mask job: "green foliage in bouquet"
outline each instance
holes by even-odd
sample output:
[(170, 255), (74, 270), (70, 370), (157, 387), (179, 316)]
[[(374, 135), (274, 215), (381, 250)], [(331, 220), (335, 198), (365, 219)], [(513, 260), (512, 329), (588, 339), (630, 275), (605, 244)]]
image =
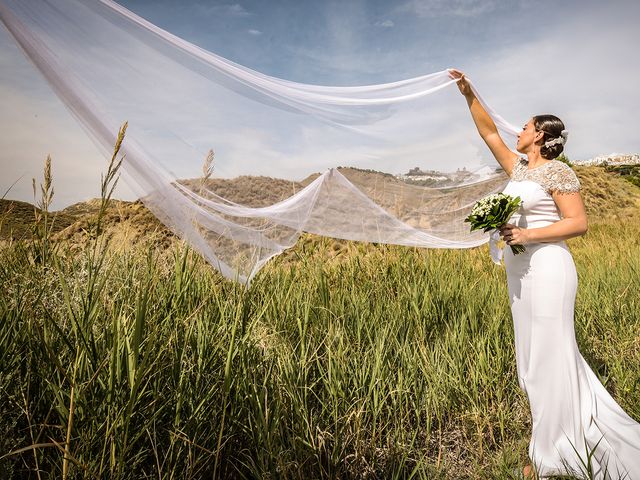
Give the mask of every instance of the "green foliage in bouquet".
[[(474, 204), (471, 213), (464, 221), (471, 223), (471, 231), (481, 229), (485, 232), (495, 229), (497, 229), (506, 224), (513, 214), (518, 210), (522, 203), (520, 196), (513, 197), (503, 193), (496, 193), (483, 198)], [(510, 245), (513, 253), (516, 254), (524, 252), (525, 248), (521, 245)]]

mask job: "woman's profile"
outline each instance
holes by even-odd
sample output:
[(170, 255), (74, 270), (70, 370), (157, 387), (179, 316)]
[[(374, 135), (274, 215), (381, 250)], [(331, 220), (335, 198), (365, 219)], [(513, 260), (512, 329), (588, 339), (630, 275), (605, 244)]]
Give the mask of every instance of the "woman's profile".
[(457, 80), (460, 92), (464, 95), (479, 133), (510, 179), (503, 192), (522, 199), (522, 207), (499, 232), (508, 245), (526, 245), (526, 251), (515, 256), (508, 247), (503, 250), (514, 330), (516, 359), (519, 386), (527, 395), (531, 411), (532, 429), (528, 452), (531, 463), (523, 468), (525, 478), (567, 475), (584, 472), (589, 453), (595, 478), (640, 480), (640, 424), (624, 412), (600, 382), (580, 353), (574, 332), (574, 307), (578, 281), (574, 261), (564, 240), (587, 233), (587, 219), (577, 176), (567, 164), (556, 159), (563, 151), (568, 135), (563, 122), (553, 115), (538, 115), (531, 118), (519, 134), (516, 149), (520, 156), (508, 148), (500, 136), (494, 123), (474, 94), (463, 72), (451, 68), (450, 75)]

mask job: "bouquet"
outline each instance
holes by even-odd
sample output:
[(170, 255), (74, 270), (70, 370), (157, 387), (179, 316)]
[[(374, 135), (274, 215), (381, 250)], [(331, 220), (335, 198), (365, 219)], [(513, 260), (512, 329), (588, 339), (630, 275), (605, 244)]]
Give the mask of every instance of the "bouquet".
[[(507, 223), (510, 218), (518, 209), (522, 203), (520, 197), (513, 197), (507, 194), (501, 193), (496, 193), (483, 198), (474, 204), (471, 213), (464, 221), (471, 223), (471, 231), (482, 229), (487, 232), (493, 229), (497, 229)], [(524, 245), (510, 245), (511, 249), (514, 254), (518, 254), (525, 251)]]

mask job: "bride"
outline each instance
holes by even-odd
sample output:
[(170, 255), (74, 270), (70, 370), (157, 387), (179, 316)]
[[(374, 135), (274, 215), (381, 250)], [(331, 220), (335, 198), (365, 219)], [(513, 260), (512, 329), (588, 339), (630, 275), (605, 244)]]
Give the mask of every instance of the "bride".
[(522, 470), (526, 478), (584, 473), (590, 453), (594, 478), (640, 480), (640, 425), (624, 412), (607, 391), (580, 354), (574, 333), (574, 307), (577, 285), (577, 275), (572, 256), (564, 240), (587, 233), (587, 220), (584, 205), (579, 192), (580, 184), (574, 172), (567, 164), (555, 159), (562, 152), (568, 134), (561, 120), (552, 115), (537, 115), (528, 121), (519, 135), (516, 149), (521, 156), (509, 149), (499, 135), (496, 126), (474, 94), (462, 71), (450, 69), (451, 77), (457, 79), (459, 89), (466, 99), (473, 119), (481, 136), (510, 179), (503, 192), (523, 199), (522, 207), (499, 231), (508, 245), (526, 245), (526, 251), (515, 256), (508, 247), (503, 251), (514, 328), (516, 360), (519, 386), (528, 397), (532, 421), (532, 431), (528, 454), (532, 464)]

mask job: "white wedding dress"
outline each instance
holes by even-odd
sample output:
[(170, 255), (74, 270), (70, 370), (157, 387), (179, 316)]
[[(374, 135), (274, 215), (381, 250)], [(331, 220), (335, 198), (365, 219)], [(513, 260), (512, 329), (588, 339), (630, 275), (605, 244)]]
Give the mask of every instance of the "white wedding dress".
[[(514, 328), (518, 383), (529, 399), (532, 418), (532, 432), (528, 455), (541, 477), (586, 472), (587, 452), (595, 451), (591, 461), (595, 479), (640, 479), (640, 425), (625, 413), (603, 386), (579, 352), (574, 330), (574, 308), (577, 286), (577, 274), (571, 253), (564, 241), (527, 244), (525, 253), (514, 255), (508, 245), (503, 249)], [(551, 194), (555, 189), (560, 193), (579, 192), (580, 184), (572, 168), (555, 159), (529, 171), (527, 158), (516, 160), (510, 181), (503, 192), (522, 198), (523, 204), (509, 222), (525, 228), (538, 228), (552, 224), (561, 218)]]

